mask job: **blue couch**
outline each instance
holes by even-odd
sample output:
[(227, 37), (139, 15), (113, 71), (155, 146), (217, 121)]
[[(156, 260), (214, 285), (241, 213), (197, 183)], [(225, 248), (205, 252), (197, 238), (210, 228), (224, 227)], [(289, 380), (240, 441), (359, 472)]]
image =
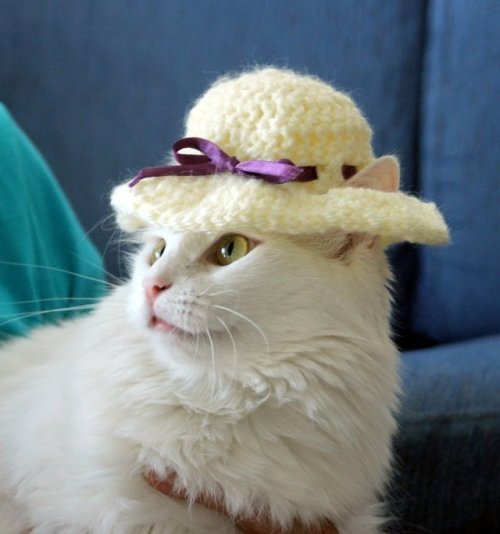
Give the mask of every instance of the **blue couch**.
[(316, 74), (352, 94), (374, 127), (376, 153), (396, 153), (402, 161), (403, 187), (438, 203), (451, 227), (452, 244), (439, 249), (402, 245), (390, 250), (397, 278), (394, 326), (396, 340), (403, 350), (404, 396), (396, 442), (395, 474), (387, 496), (393, 518), (391, 533), (500, 533), (500, 275), (500, 177), (500, 113), (497, 99), (500, 92), (500, 3), (495, 0), (349, 1), (337, 0), (226, 0), (161, 1), (89, 0), (85, 2), (2, 0), (0, 4), (0, 97), (45, 155), (84, 224), (105, 256), (110, 270), (119, 275), (121, 268), (108, 244), (110, 223), (96, 224), (107, 215), (107, 190), (137, 169), (160, 161), (182, 132), (184, 111), (217, 75), (257, 64), (277, 64)]

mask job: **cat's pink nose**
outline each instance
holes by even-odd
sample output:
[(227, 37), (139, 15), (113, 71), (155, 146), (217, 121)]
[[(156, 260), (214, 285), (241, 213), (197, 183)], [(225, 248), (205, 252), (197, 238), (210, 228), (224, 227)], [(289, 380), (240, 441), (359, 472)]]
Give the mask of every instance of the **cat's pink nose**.
[(143, 286), (145, 290), (146, 295), (146, 299), (150, 304), (154, 302), (158, 294), (170, 288), (172, 284), (171, 284), (159, 279), (149, 280), (145, 279), (143, 283)]

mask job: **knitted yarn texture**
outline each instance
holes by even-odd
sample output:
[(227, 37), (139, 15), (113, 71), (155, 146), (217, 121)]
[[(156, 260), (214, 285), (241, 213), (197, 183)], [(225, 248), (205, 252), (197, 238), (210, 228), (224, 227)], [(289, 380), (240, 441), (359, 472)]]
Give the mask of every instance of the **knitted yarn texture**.
[(149, 226), (160, 226), (179, 231), (229, 231), (292, 234), (316, 234), (338, 230), (368, 233), (382, 237), (386, 244), (401, 241), (436, 244), (446, 243), (448, 236), (447, 227), (436, 206), (400, 192), (390, 192), (350, 187), (342, 174), (342, 165), (355, 166), (359, 171), (375, 160), (371, 145), (372, 132), (365, 118), (350, 97), (316, 78), (281, 69), (267, 68), (217, 80), (195, 104), (186, 119), (186, 136), (208, 139), (239, 160), (291, 160), (296, 166), (315, 166), (319, 179), (309, 182), (293, 182), (277, 185), (253, 178), (226, 173), (206, 176), (169, 176), (146, 178), (132, 188), (123, 183), (114, 189), (111, 200), (119, 225), (128, 232)]

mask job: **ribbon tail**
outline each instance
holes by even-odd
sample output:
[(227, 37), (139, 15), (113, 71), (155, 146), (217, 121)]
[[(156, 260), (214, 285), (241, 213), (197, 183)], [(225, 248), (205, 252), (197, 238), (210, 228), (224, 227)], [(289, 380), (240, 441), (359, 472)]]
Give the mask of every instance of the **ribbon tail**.
[(217, 170), (212, 163), (198, 163), (200, 164), (182, 165), (177, 165), (161, 167), (151, 167), (142, 169), (128, 184), (129, 187), (133, 187), (142, 180), (146, 178), (170, 176), (201, 176), (214, 174)]

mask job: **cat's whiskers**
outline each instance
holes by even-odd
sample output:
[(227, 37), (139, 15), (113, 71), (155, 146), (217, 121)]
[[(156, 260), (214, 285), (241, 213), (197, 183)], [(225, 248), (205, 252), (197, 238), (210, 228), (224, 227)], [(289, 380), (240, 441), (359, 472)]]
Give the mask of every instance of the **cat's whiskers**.
[(212, 413), (215, 400), (216, 371), (215, 366), (215, 349), (213, 339), (208, 328), (205, 325), (205, 331), (209, 340), (210, 347), (211, 351), (212, 374), (211, 375), (212, 380), (211, 391), (211, 398), (206, 412), (204, 421), (203, 426), (207, 425), (209, 421), (210, 414)]
[(270, 346), (267, 337), (261, 327), (256, 323), (252, 320), (246, 316), (228, 307), (215, 304), (211, 306), (218, 309), (223, 310), (236, 316), (246, 321), (255, 328), (265, 342), (267, 355), (270, 353)]
[(195, 351), (194, 352), (193, 358), (196, 362), (196, 360), (198, 356), (199, 345), (199, 341), (200, 333), (198, 329), (196, 332), (196, 333)]
[[(110, 213), (109, 215), (103, 217), (96, 222), (88, 231), (84, 233), (78, 242), (80, 243), (84, 242), (86, 238), (88, 238), (93, 231), (100, 226), (104, 230), (106, 230), (104, 224), (115, 217), (114, 213)], [(114, 224), (113, 227), (115, 226)]]
[[(124, 233), (116, 224), (106, 225), (109, 220), (114, 221), (115, 217), (115, 213), (110, 213), (110, 214), (102, 218), (93, 225), (81, 238), (79, 242), (83, 242), (98, 227), (105, 231), (111, 231), (111, 235), (107, 241), (101, 255), (104, 259), (111, 245), (117, 245), (118, 253), (118, 258), (122, 257), (121, 247), (123, 243), (136, 244), (137, 240), (134, 236)], [(103, 268), (103, 264), (97, 264), (89, 260), (72, 252), (72, 254), (81, 261), (90, 265), (105, 273), (109, 279), (113, 281), (114, 284), (119, 284), (123, 283), (121, 276), (121, 264), (119, 261), (118, 266), (120, 277)], [(119, 237), (114, 239), (118, 232)]]
[(0, 322), (0, 327), (17, 321), (37, 316), (42, 315), (53, 313), (63, 312), (70, 311), (83, 311), (90, 310), (94, 309), (95, 305), (93, 304), (85, 304), (77, 306), (61, 307), (54, 309), (20, 313), (16, 314), (8, 314), (0, 315), (0, 317), (11, 317), (10, 319), (2, 322)]
[(235, 340), (230, 330), (226, 324), (221, 318), (216, 315), (215, 316), (215, 317), (220, 323), (226, 331), (231, 340), (233, 347), (233, 361), (232, 378), (234, 379), (236, 373), (237, 361), (237, 352)]
[(205, 290), (204, 290), (196, 296), (198, 298), (206, 294), (213, 286), (215, 282), (214, 282), (210, 284), (209, 284)]
[[(126, 242), (131, 243), (131, 241), (124, 238), (124, 233), (120, 228), (119, 231), (120, 236), (118, 240), (117, 248), (118, 258), (121, 258), (127, 256), (123, 252), (122, 248), (123, 244), (128, 243)], [(118, 265), (118, 271), (120, 276), (122, 276), (122, 264), (119, 260)], [(116, 234), (113, 232), (112, 237)]]
[[(107, 231), (112, 231), (111, 235), (107, 241), (102, 253), (101, 257), (104, 258), (109, 248), (110, 244), (114, 243), (113, 238), (119, 229), (116, 224), (112, 224), (106, 228), (106, 224), (109, 220), (114, 221), (115, 216), (114, 213), (110, 213), (110, 214), (100, 219), (80, 238), (79, 243), (81, 243), (90, 236), (90, 235), (96, 228), (101, 227), (102, 230)], [(79, 260), (105, 273), (108, 278), (119, 284), (123, 282), (120, 278), (104, 268), (104, 266), (88, 259), (71, 251), (70, 253)], [(122, 240), (121, 238), (118, 243), (118, 249)]]
[(226, 289), (224, 290), (223, 290), (208, 294), (207, 297), (212, 297), (227, 293), (232, 292), (230, 293), (235, 293), (239, 295), (239, 293), (237, 290), (233, 289)]
[(101, 284), (106, 286), (109, 288), (114, 288), (115, 285), (101, 279), (87, 275), (75, 272), (65, 269), (57, 267), (50, 266), (37, 264), (33, 264), (21, 262), (16, 262), (4, 260), (0, 260), (0, 264), (17, 267), (23, 267), (43, 269), (55, 272), (66, 274)]
[(37, 299), (17, 301), (4, 301), (0, 303), (0, 304), (9, 305), (34, 304), (44, 302), (63, 301), (87, 301), (98, 302), (102, 300), (102, 297), (69, 297), (66, 296), (62, 297), (56, 297)]
[[(70, 306), (45, 309), (32, 310), (15, 313), (10, 313), (0, 314), (0, 318), (10, 318), (0, 324), (0, 326), (12, 323), (20, 320), (29, 319), (29, 318), (52, 313), (59, 313), (65, 311), (86, 311), (94, 309), (97, 304), (102, 300), (102, 297), (67, 297), (61, 298), (53, 297), (55, 298), (31, 299), (33, 300), (15, 301), (3, 302), (0, 304), (9, 305), (14, 305), (37, 304), (50, 302), (69, 301), (74, 301), (79, 302), (86, 301), (89, 303)], [(117, 307), (123, 307), (125, 303), (113, 302), (108, 302), (108, 305), (113, 305)]]
[[(117, 245), (118, 249), (118, 253), (119, 252), (121, 241), (120, 236), (121, 238), (121, 233), (118, 227), (114, 227), (110, 236), (103, 250), (103, 257), (105, 256), (109, 249), (111, 245)], [(118, 234), (120, 237), (116, 239), (115, 236)]]
[(124, 282), (123, 280), (109, 271), (104, 268), (103, 265), (100, 265), (84, 257), (73, 252), (71, 253), (74, 257), (80, 261), (89, 265), (104, 273), (111, 281), (111, 283), (118, 285)]

